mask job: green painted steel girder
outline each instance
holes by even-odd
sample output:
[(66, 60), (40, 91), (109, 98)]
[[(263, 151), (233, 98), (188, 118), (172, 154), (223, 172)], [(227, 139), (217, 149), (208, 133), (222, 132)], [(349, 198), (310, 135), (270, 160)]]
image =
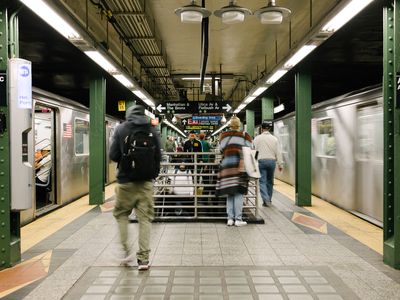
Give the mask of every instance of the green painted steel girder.
[(168, 127), (166, 124), (162, 124), (161, 127), (161, 144), (163, 149), (165, 149), (167, 139), (167, 135)]
[(295, 171), (295, 181), (296, 205), (301, 206), (311, 206), (311, 102), (311, 77), (309, 73), (305, 72), (301, 73), (296, 73), (295, 78), (295, 85), (296, 127), (296, 137), (295, 146), (296, 150)]
[(105, 190), (104, 186), (105, 180), (105, 135), (105, 114), (106, 92), (106, 80), (103, 78), (96, 78), (91, 80), (90, 85), (90, 134), (89, 141), (90, 145), (89, 172), (89, 205), (104, 204), (104, 194)]
[(17, 57), (18, 41), (18, 20), (16, 16), (13, 17), (13, 21), (9, 31), (9, 24), (7, 6), (10, 1), (3, 1), (0, 5), (0, 85), (0, 176), (0, 192), (0, 270), (6, 268), (10, 267), (20, 262), (21, 258), (20, 237), (20, 213), (11, 211), (11, 199), (10, 188), (11, 184), (10, 171), (10, 161), (11, 157), (10, 152), (10, 137), (8, 129), (10, 125), (9, 120), (10, 113), (8, 103), (8, 93), (7, 72), (9, 41), (10, 36), (13, 36), (14, 48), (10, 51), (13, 56)]
[(399, 182), (400, 178), (400, 100), (396, 93), (397, 89), (400, 85), (397, 81), (400, 80), (400, 19), (400, 0), (391, 0), (385, 2), (384, 11), (384, 51), (383, 64), (384, 74), (383, 85), (384, 119), (384, 223), (384, 236), (383, 259), (385, 263), (397, 269), (400, 269), (400, 186)]
[(0, 172), (8, 176), (0, 176), (0, 241), (0, 270), (11, 266), (11, 217), (10, 203), (11, 199), (10, 190), (10, 161), (9, 134), (6, 128), (9, 128), (9, 110), (7, 104), (7, 83), (6, 78), (8, 55), (8, 24), (7, 9), (4, 7), (0, 7), (0, 75), (2, 78), (0, 92), (0, 107), (1, 125), (2, 129), (0, 133)]
[(273, 120), (274, 118), (274, 98), (268, 97), (263, 97), (262, 100), (262, 120)]
[(246, 125), (247, 129), (246, 130), (250, 135), (253, 139), (254, 138), (255, 130), (255, 115), (254, 110), (252, 110), (246, 109)]

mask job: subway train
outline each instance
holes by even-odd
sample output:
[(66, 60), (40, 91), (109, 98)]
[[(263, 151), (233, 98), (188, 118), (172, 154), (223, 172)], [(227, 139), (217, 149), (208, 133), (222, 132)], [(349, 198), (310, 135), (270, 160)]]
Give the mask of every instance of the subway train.
[[(32, 169), (35, 187), (32, 197), (32, 208), (21, 212), (21, 224), (23, 225), (33, 220), (37, 217), (53, 209), (66, 204), (88, 193), (89, 187), (89, 112), (88, 108), (76, 102), (33, 87), (33, 96), (32, 125), (34, 142), (35, 164)], [(106, 115), (105, 122), (106, 133), (105, 180), (106, 185), (116, 180), (116, 164), (108, 159), (109, 144), (114, 131), (120, 120)]]
[[(383, 107), (382, 88), (375, 86), (349, 93), (312, 106), (311, 134), (312, 138), (312, 194), (348, 211), (370, 222), (382, 227), (383, 217), (383, 142)], [(295, 178), (295, 115), (291, 113), (274, 121), (274, 134), (280, 141), (283, 156), (284, 168), (282, 172), (276, 172), (275, 177), (294, 186)]]

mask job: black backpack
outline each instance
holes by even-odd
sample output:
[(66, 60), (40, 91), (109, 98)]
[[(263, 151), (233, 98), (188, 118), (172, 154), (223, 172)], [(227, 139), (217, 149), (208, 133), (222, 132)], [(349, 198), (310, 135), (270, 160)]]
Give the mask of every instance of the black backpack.
[(155, 158), (156, 147), (154, 141), (155, 141), (155, 137), (151, 131), (147, 128), (138, 128), (124, 138), (123, 148), (123, 152), (119, 167), (126, 173), (131, 181), (139, 181), (150, 180), (156, 178), (158, 170), (157, 170)]

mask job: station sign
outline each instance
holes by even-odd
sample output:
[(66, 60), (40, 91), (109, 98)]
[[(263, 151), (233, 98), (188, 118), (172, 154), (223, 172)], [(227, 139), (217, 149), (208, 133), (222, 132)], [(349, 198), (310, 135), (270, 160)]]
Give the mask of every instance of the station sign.
[(218, 113), (228, 113), (232, 110), (231, 101), (216, 101), (212, 102), (206, 101), (201, 101), (197, 102), (193, 101), (174, 101), (172, 102), (165, 102), (164, 106), (161, 104), (157, 106), (157, 110), (161, 113), (168, 113), (197, 114)]
[(184, 126), (184, 129), (188, 131), (195, 130), (209, 130), (213, 131), (215, 128), (214, 126), (210, 125), (188, 125)]
[(217, 122), (221, 120), (222, 118), (222, 116), (220, 115), (193, 115), (192, 118), (193, 121), (217, 121)]
[(213, 126), (217, 126), (219, 125), (219, 121), (211, 120), (196, 120), (192, 118), (186, 118), (188, 119), (184, 119), (181, 121), (183, 125), (196, 125)]

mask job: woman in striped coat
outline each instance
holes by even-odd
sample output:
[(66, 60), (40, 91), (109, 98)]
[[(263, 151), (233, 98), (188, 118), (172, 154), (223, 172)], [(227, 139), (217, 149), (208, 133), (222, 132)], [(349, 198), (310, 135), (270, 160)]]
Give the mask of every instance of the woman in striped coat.
[(247, 224), (246, 222), (242, 220), (243, 199), (243, 195), (247, 193), (248, 183), (248, 177), (244, 167), (242, 151), (242, 146), (252, 146), (252, 139), (250, 135), (244, 132), (240, 131), (240, 119), (235, 116), (230, 119), (230, 130), (221, 134), (220, 137), (220, 149), (223, 154), (223, 158), (220, 165), (220, 169), (218, 174), (217, 187), (216, 187), (218, 195), (227, 195), (227, 209), (228, 219), (227, 226), (243, 226)]

